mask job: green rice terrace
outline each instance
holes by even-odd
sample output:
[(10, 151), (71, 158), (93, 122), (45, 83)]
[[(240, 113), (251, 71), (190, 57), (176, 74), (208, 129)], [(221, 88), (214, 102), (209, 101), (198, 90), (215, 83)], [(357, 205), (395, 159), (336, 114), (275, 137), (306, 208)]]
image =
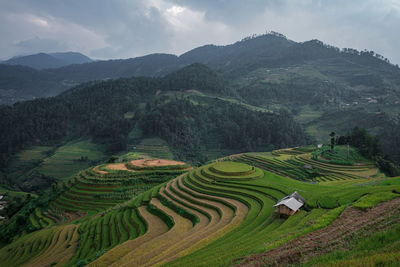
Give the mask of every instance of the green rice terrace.
[[(400, 263), (400, 177), (388, 178), (374, 165), (351, 149), (352, 156), (348, 158), (341, 147), (329, 152), (325, 148), (301, 147), (262, 153), (246, 153), (229, 156), (194, 169), (183, 162), (159, 159), (143, 159), (117, 163), (107, 163), (83, 171), (54, 190), (60, 192), (46, 205), (32, 207), (25, 229), (0, 249), (0, 262), (5, 266), (197, 266), (220, 266), (307, 265), (358, 266), (373, 265), (378, 262), (384, 265), (395, 266)], [(274, 206), (279, 200), (296, 191), (307, 200), (305, 205), (290, 217), (283, 217), (276, 213)], [(10, 220), (8, 228), (21, 222)]]

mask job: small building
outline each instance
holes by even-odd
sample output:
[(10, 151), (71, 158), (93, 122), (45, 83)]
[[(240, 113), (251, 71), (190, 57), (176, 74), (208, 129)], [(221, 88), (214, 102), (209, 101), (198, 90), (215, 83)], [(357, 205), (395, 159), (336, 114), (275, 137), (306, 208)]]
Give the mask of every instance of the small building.
[(306, 202), (304, 198), (299, 194), (298, 195), (297, 191), (287, 196), (282, 199), (276, 204), (273, 206), (276, 207), (275, 212), (279, 213), (281, 215), (288, 216), (292, 215), (298, 211)]
[(310, 165), (308, 164), (306, 164), (304, 165), (303, 166), (304, 169), (312, 170), (314, 168)]

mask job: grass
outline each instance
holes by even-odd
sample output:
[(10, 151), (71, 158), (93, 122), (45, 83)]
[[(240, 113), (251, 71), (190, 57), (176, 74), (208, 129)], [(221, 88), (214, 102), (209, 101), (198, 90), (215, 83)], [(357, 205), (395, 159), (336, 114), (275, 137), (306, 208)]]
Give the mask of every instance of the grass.
[(223, 161), (225, 162), (217, 162), (217, 163), (213, 165), (213, 169), (222, 173), (228, 173), (226, 174), (233, 173), (246, 173), (251, 171), (252, 170), (252, 166), (248, 165), (249, 164), (231, 162), (227, 161)]
[(400, 197), (400, 195), (395, 193), (389, 192), (379, 192), (381, 193), (376, 193), (367, 195), (361, 198), (356, 202), (355, 202), (353, 206), (362, 209), (366, 209), (374, 207), (380, 203), (384, 202), (389, 201), (397, 197)]
[(297, 115), (295, 116), (296, 120), (297, 121), (303, 124), (309, 123), (310, 122), (322, 116), (323, 112), (319, 110), (315, 110), (309, 105), (307, 105), (302, 107)]
[(140, 141), (140, 142), (133, 151), (135, 152), (147, 155), (154, 158), (173, 159), (173, 155), (167, 143), (163, 140), (159, 138), (145, 138)]
[(354, 163), (370, 163), (370, 161), (361, 156), (355, 148), (349, 147), (349, 153), (347, 156), (347, 146), (340, 145), (335, 146), (333, 151), (331, 151), (330, 146), (323, 146), (322, 148), (315, 150), (312, 154), (312, 158), (319, 161), (328, 163), (346, 165), (354, 165)]
[(385, 231), (379, 231), (365, 237), (355, 236), (350, 244), (351, 250), (337, 250), (327, 254), (314, 258), (304, 266), (397, 266), (400, 262), (400, 225), (397, 224)]
[(21, 151), (17, 153), (11, 160), (6, 170), (7, 175), (14, 180), (18, 180), (28, 172), (37, 167), (52, 153), (54, 147), (48, 146), (33, 146)]
[[(398, 196), (393, 190), (400, 191), (400, 177), (387, 179), (367, 178), (357, 175), (375, 168), (368, 163), (361, 165), (343, 165), (313, 160), (311, 156), (312, 148), (283, 149), (269, 153), (246, 154), (236, 158), (247, 163), (226, 161), (207, 164), (173, 180), (172, 179), (183, 173), (169, 170), (146, 171), (108, 171), (102, 174), (91, 169), (80, 172), (53, 204), (67, 211), (88, 212), (87, 216), (70, 225), (79, 226), (79, 237), (75, 251), (65, 263), (71, 267), (82, 261), (96, 265), (145, 262), (153, 264), (159, 263), (171, 266), (224, 266), (234, 264), (236, 259), (282, 245), (298, 237), (316, 230), (325, 228), (337, 219), (347, 206), (351, 205), (363, 209), (369, 208)], [(21, 237), (8, 246), (0, 249), (0, 259), (16, 257), (26, 262), (34, 257), (35, 252), (41, 255), (54, 241), (57, 227), (51, 227), (44, 209), (36, 209), (29, 218), (35, 227), (43, 229)], [(273, 205), (280, 199), (295, 191), (299, 192), (306, 200), (305, 207), (286, 220), (275, 214)], [(387, 246), (368, 247), (380, 240), (393, 245), (399, 245), (383, 233), (365, 244), (358, 243), (359, 252), (354, 259), (345, 253), (343, 257), (333, 259), (348, 264), (359, 261), (366, 251), (378, 248), (374, 260), (385, 255), (390, 259), (396, 259), (396, 255), (388, 254)], [(313, 166), (312, 172), (303, 167), (306, 163)], [(151, 236), (157, 228), (160, 236)], [(319, 262), (331, 262), (333, 258), (325, 259)], [(318, 172), (318, 178), (311, 175)]]
[(8, 194), (8, 196), (13, 197), (24, 197), (28, 194), (35, 198), (38, 197), (36, 194), (29, 193), (21, 191), (7, 190), (9, 189), (1, 188), (0, 186), (0, 195), (3, 195)]
[(12, 267), (15, 266), (19, 266), (33, 258), (41, 254), (50, 246), (53, 236), (56, 232), (56, 229), (52, 228), (52, 229), (43, 230), (26, 235), (20, 238), (11, 244), (0, 249), (0, 261), (3, 266), (8, 266)]
[[(53, 155), (45, 159), (42, 164), (37, 170), (42, 173), (46, 175), (54, 177), (60, 179), (70, 177), (74, 175), (81, 170), (89, 167), (90, 162), (97, 162), (105, 159), (105, 147), (101, 145), (94, 144), (89, 141), (85, 140), (86, 141), (80, 141), (69, 143), (65, 145), (58, 148)], [(87, 157), (88, 160), (79, 160), (83, 157)]]

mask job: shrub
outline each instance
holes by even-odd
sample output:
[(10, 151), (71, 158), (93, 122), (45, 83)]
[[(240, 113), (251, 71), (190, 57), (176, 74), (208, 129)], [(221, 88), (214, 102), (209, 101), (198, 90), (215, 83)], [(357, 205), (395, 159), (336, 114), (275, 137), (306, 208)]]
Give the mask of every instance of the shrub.
[(76, 267), (80, 267), (85, 266), (89, 263), (88, 262), (86, 259), (82, 259), (84, 260), (81, 260), (76, 263)]

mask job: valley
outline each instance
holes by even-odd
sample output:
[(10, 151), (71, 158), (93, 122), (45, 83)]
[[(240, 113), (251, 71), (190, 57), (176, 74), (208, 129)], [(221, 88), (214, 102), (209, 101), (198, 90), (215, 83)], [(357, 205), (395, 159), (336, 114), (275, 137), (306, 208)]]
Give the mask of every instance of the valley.
[[(157, 53), (128, 59), (93, 60), (79, 53), (42, 53), (14, 58), (0, 63), (0, 265), (13, 266), (355, 266), (381, 265), (395, 266), (399, 264), (400, 129), (400, 68), (373, 51), (334, 47), (317, 40), (295, 42), (276, 32), (250, 36), (229, 45), (203, 45), (179, 55)], [(293, 195), (300, 195), (298, 208), (293, 207)]]

